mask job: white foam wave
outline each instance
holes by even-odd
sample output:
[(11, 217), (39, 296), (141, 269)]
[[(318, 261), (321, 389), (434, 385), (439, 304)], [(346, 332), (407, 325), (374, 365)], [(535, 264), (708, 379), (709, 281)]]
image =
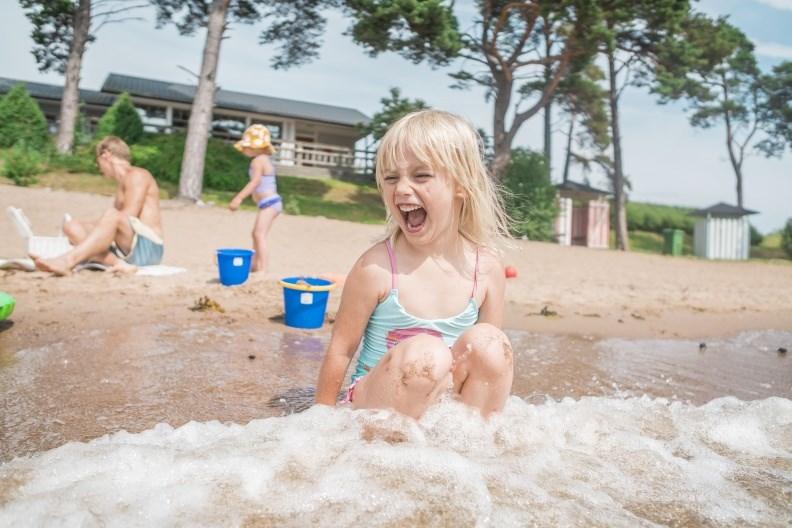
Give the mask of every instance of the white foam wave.
[(792, 521), (787, 499), (792, 483), (792, 401), (781, 398), (744, 402), (728, 396), (699, 407), (663, 399), (586, 397), (531, 405), (513, 396), (502, 414), (486, 423), (463, 405), (448, 400), (432, 408), (419, 424), (387, 413), (316, 407), (297, 415), (251, 421), (248, 425), (192, 422), (176, 429), (164, 424), (138, 434), (121, 432), (84, 443), (73, 443), (27, 458), (19, 458), (0, 466), (0, 526), (192, 526), (255, 525), (316, 526), (445, 525), (479, 526), (574, 525), (641, 526), (696, 524), (786, 526)]

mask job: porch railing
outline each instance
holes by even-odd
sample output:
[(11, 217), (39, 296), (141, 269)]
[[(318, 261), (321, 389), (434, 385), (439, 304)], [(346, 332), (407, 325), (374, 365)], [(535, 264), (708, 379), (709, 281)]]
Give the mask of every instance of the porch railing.
[(374, 162), (374, 152), (366, 150), (360, 150), (326, 144), (309, 142), (273, 140), (273, 143), (277, 150), (274, 156), (275, 161), (282, 165), (292, 165), (309, 167), (351, 169), (356, 172), (367, 173), (373, 172)]
[[(338, 169), (364, 176), (373, 175), (375, 152), (370, 150), (356, 149), (320, 143), (295, 141), (272, 140), (277, 151), (273, 157), (275, 162), (281, 165), (303, 167), (313, 167), (325, 169)], [(146, 130), (153, 132), (162, 133), (184, 132), (185, 129), (177, 126), (168, 126), (146, 123)], [(238, 135), (228, 133), (224, 130), (212, 130), (212, 136), (232, 144), (239, 139)]]

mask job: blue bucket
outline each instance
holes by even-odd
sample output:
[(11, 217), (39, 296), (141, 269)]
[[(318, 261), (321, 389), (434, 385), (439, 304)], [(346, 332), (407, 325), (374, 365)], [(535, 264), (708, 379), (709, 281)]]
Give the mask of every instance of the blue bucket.
[(248, 278), (251, 266), (251, 261), (254, 251), (246, 249), (239, 249), (227, 248), (217, 250), (217, 260), (219, 271), (220, 282), (226, 286), (238, 285), (244, 283)]
[(324, 321), (329, 292), (335, 287), (335, 283), (329, 280), (309, 277), (290, 277), (279, 280), (283, 288), (285, 312), (285, 324), (291, 327), (309, 329), (320, 328)]

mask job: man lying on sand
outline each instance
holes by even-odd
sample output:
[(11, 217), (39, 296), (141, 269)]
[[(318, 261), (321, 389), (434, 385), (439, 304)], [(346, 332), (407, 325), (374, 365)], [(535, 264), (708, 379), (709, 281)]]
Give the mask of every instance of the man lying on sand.
[(64, 225), (64, 232), (75, 247), (67, 253), (57, 258), (43, 259), (31, 254), (37, 269), (60, 275), (69, 275), (76, 265), (86, 261), (94, 261), (105, 265), (118, 272), (133, 272), (136, 267), (159, 264), (163, 254), (163, 240), (158, 185), (148, 170), (130, 165), (130, 148), (119, 137), (107, 136), (96, 146), (96, 158), (101, 174), (118, 182), (113, 208), (108, 209), (98, 220), (86, 221), (71, 220)]

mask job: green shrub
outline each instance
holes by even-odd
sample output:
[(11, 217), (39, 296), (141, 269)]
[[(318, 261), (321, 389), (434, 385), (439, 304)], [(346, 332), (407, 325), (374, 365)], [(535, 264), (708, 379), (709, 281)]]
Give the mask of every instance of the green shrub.
[(688, 208), (645, 203), (635, 202), (629, 202), (627, 205), (627, 221), (630, 230), (654, 232), (662, 234), (663, 229), (669, 228), (674, 229), (680, 229), (692, 235), (695, 219), (688, 214), (693, 210)]
[(74, 143), (75, 147), (82, 145), (86, 145), (90, 143), (92, 139), (92, 134), (90, 133), (88, 117), (86, 115), (84, 111), (84, 106), (81, 102), (77, 120), (75, 124), (74, 137)]
[[(159, 180), (174, 183), (179, 182), (181, 164), (184, 150), (185, 138), (183, 134), (162, 135), (156, 134), (146, 134), (138, 144), (131, 147), (133, 164), (146, 168)], [(204, 187), (219, 190), (238, 192), (248, 181), (247, 173), (249, 161), (246, 157), (239, 153), (230, 145), (214, 138), (210, 138), (207, 147), (204, 174)]]
[(550, 180), (544, 156), (526, 149), (516, 149), (512, 151), (511, 160), (503, 181), (505, 189), (505, 203), (507, 212), (513, 221), (512, 230), (513, 235), (534, 240), (550, 241), (555, 239), (554, 223), (557, 211), (556, 200), (556, 191)]
[(758, 229), (751, 224), (749, 224), (750, 232), (750, 240), (751, 246), (757, 246), (761, 244), (764, 238), (762, 234), (758, 230)]
[(288, 196), (285, 200), (283, 205), (283, 209), (285, 213), (292, 215), (301, 215), (301, 209), (299, 205), (299, 202), (295, 196)]
[(11, 147), (21, 141), (30, 149), (43, 149), (47, 147), (50, 141), (46, 119), (38, 105), (29, 95), (24, 85), (20, 84), (10, 90), (4, 97), (0, 98), (0, 147)]
[(136, 143), (142, 138), (144, 133), (142, 120), (130, 99), (128, 94), (124, 92), (117, 98), (113, 104), (100, 119), (98, 123), (96, 137), (99, 139), (111, 135), (118, 136), (130, 145)]
[(13, 147), (6, 152), (2, 169), (2, 176), (11, 179), (17, 186), (27, 186), (36, 182), (35, 176), (44, 171), (44, 165), (41, 153), (37, 150), (29, 147), (24, 141), (20, 141)]
[(88, 144), (75, 145), (73, 153), (67, 154), (53, 153), (50, 157), (48, 165), (50, 169), (60, 169), (70, 173), (80, 173), (99, 174), (99, 170), (95, 160), (95, 154), (94, 145)]
[(781, 236), (781, 246), (785, 253), (792, 259), (792, 218), (787, 220), (787, 221), (782, 231)]

